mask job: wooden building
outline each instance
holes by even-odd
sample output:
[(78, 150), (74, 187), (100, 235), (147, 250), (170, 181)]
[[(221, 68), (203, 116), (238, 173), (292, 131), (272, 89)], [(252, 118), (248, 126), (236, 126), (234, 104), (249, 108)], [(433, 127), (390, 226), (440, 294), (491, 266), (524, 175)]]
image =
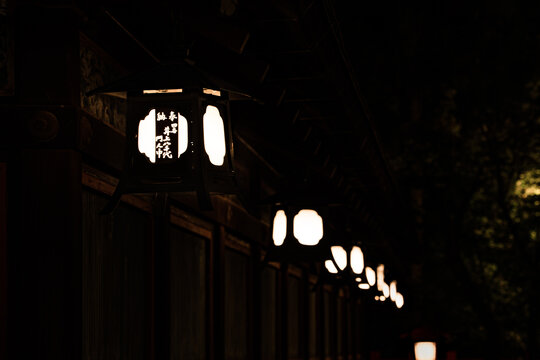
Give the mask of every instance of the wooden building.
[[(391, 306), (384, 307), (328, 284), (316, 287), (319, 265), (262, 263), (270, 238), (270, 208), (262, 201), (295, 177), (311, 174), (321, 184), (320, 192), (341, 205), (334, 207), (333, 227), (350, 226), (364, 242), (373, 261), (386, 262), (406, 283), (407, 267), (402, 262), (411, 230), (361, 95), (361, 86), (348, 59), (332, 1), (225, 0), (185, 2), (99, 1), (3, 1), (0, 5), (1, 46), (0, 167), (0, 359), (367, 359), (371, 351), (379, 351), (385, 331), (378, 323), (401, 315)], [(212, 195), (213, 211), (200, 210), (193, 194), (171, 193), (165, 223), (155, 194), (126, 194), (113, 214), (100, 215), (122, 174), (127, 102), (87, 92), (126, 75), (152, 67), (157, 63), (185, 57), (251, 94), (250, 100), (231, 100), (236, 175), (240, 195)]]

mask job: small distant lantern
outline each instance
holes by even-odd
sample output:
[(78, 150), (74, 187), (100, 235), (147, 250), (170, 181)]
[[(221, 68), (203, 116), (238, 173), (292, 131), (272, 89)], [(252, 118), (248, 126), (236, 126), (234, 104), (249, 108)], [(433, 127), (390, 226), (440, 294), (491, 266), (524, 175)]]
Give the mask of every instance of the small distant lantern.
[(398, 292), (396, 295), (396, 298), (395, 303), (397, 308), (400, 309), (403, 307), (404, 303), (404, 298), (402, 294)]
[(352, 239), (350, 234), (342, 234), (341, 236), (347, 240), (342, 241), (342, 245), (334, 245), (330, 247), (330, 259), (325, 260), (324, 266), (329, 274), (335, 275), (334, 280), (342, 283), (355, 284), (360, 290), (369, 290), (376, 282), (376, 275), (374, 270), (370, 267), (365, 265), (364, 254), (359, 244)]
[(212, 209), (209, 193), (235, 193), (232, 137), (229, 110), (229, 90), (219, 82), (187, 63), (187, 62), (173, 64), (161, 65), (152, 70), (135, 75), (92, 91), (89, 95), (99, 93), (126, 98), (127, 105), (125, 162), (122, 176), (107, 210), (113, 210), (123, 193), (165, 192), (177, 192), (196, 191), (202, 209)]
[(375, 272), (371, 267), (367, 266), (366, 266), (364, 270), (364, 274), (363, 277), (360, 277), (356, 279), (358, 283), (358, 288), (362, 290), (368, 290), (373, 286), (375, 285), (376, 281), (376, 277)]
[(324, 218), (326, 214), (326, 210), (319, 206), (284, 204), (276, 205), (273, 213), (272, 230), (272, 242), (269, 252), (268, 260), (290, 261), (290, 262), (311, 260), (315, 261), (320, 260), (328, 254), (328, 247), (325, 235)]
[(384, 264), (380, 264), (377, 268), (377, 290), (381, 291), (386, 299), (390, 297), (390, 287), (385, 281), (385, 268)]
[(319, 190), (304, 185), (292, 184), (286, 190), (273, 196), (269, 201), (273, 204), (271, 215), (271, 243), (265, 261), (282, 261), (287, 262), (310, 261), (323, 261), (329, 254), (328, 236), (325, 222), (328, 217), (328, 199), (323, 199), (318, 196)]
[(365, 269), (365, 274), (367, 281), (370, 286), (374, 286), (376, 282), (376, 274), (374, 270), (370, 267), (368, 265)]
[(397, 282), (395, 281), (393, 281), (390, 283), (389, 290), (390, 299), (395, 302), (396, 301), (397, 293)]
[(434, 342), (417, 342), (414, 345), (415, 360), (436, 360), (436, 343)]
[(441, 333), (427, 324), (418, 327), (413, 329), (408, 335), (410, 338), (413, 345), (414, 360), (437, 360), (437, 345), (443, 338), (441, 337), (445, 335)]
[(325, 261), (325, 265), (328, 271), (332, 273), (338, 273), (342, 274), (346, 272), (349, 272), (355, 275), (360, 275), (364, 269), (364, 256), (362, 251), (358, 245), (351, 246), (346, 249), (342, 246), (336, 245), (330, 247), (331, 251), (332, 259)]

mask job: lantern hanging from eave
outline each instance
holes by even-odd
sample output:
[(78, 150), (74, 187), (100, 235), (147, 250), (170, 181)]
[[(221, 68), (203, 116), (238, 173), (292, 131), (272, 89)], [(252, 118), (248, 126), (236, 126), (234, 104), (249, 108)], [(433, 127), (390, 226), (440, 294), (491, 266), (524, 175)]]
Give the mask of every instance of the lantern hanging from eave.
[(389, 286), (389, 291), (390, 299), (395, 302), (397, 298), (397, 280), (396, 282), (395, 280), (391, 282)]
[(357, 278), (364, 272), (364, 255), (359, 245), (333, 245), (330, 247), (331, 253), (331, 257), (325, 261), (325, 266), (328, 272), (336, 274), (343, 277), (346, 276)]
[(100, 93), (113, 96), (124, 97), (127, 101), (126, 140), (124, 169), (118, 185), (110, 203), (104, 211), (110, 211), (116, 206), (122, 194), (129, 193), (170, 192), (196, 191), (201, 209), (212, 209), (209, 193), (235, 193), (235, 185), (233, 163), (233, 148), (229, 107), (229, 94), (235, 91), (220, 81), (207, 75), (187, 62), (160, 65), (154, 69), (128, 77), (122, 80), (92, 91), (89, 95)]
[(345, 226), (346, 230), (336, 231), (332, 239), (332, 243), (329, 256), (323, 263), (326, 277), (330, 282), (363, 290), (369, 290), (375, 283), (376, 278), (375, 273), (372, 268), (366, 265), (364, 253), (359, 238), (366, 237), (368, 233), (368, 229), (364, 227), (351, 231), (350, 226)]
[(402, 294), (398, 292), (397, 291), (395, 303), (397, 308), (400, 309), (403, 307), (404, 303), (404, 298)]
[(436, 360), (436, 343), (431, 341), (421, 341), (419, 342), (415, 342), (414, 347), (415, 360)]
[(377, 281), (376, 279), (377, 285), (377, 290), (383, 293), (384, 298), (389, 298), (390, 296), (390, 287), (385, 281), (385, 268), (384, 264), (381, 264), (377, 266)]
[(267, 254), (266, 261), (272, 261), (293, 263), (302, 262), (318, 262), (328, 258), (330, 252), (328, 236), (329, 228), (328, 224), (329, 206), (333, 200), (327, 196), (321, 195), (322, 189), (317, 188), (315, 183), (288, 184), (286, 189), (266, 200), (272, 204), (271, 217), (271, 238)]

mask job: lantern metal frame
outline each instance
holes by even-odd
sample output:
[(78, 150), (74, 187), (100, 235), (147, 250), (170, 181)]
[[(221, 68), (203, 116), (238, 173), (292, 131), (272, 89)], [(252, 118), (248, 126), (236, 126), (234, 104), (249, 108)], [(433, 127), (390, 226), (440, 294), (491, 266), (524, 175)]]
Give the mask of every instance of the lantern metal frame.
[[(328, 255), (330, 250), (329, 245), (328, 233), (329, 229), (328, 219), (329, 211), (327, 206), (320, 204), (316, 205), (308, 203), (296, 202), (292, 201), (273, 204), (271, 214), (272, 225), (270, 233), (270, 244), (265, 258), (265, 262), (270, 262), (274, 261), (279, 262), (293, 263), (300, 262), (315, 262), (320, 261)], [(323, 233), (322, 237), (316, 245), (305, 245), (301, 244), (294, 234), (294, 217), (302, 210), (314, 210), (322, 218), (323, 224)], [(274, 228), (273, 221), (278, 211), (284, 211), (286, 218), (286, 233), (282, 244), (278, 246), (274, 242), (272, 236)]]
[[(367, 262), (363, 251), (361, 247), (361, 242), (351, 243), (347, 245), (339, 244), (335, 244), (331, 246), (341, 246), (347, 254), (347, 266), (342, 270), (337, 263), (332, 253), (330, 251), (330, 257), (322, 263), (323, 281), (332, 283), (341, 286), (348, 286), (355, 291), (357, 290), (362, 293), (373, 293), (376, 284), (370, 285), (367, 279), (366, 268), (368, 267), (374, 271), (372, 267)], [(361, 249), (363, 256), (363, 270), (358, 274), (354, 272), (351, 266), (350, 258), (352, 249), (357, 246)], [(326, 261), (331, 261), (337, 272), (335, 273), (330, 272), (326, 266)], [(359, 288), (359, 284), (365, 284), (369, 286), (368, 290)], [(359, 277), (361, 281), (356, 281)]]
[[(269, 262), (294, 263), (317, 263), (328, 257), (330, 253), (330, 240), (333, 229), (332, 224), (330, 207), (340, 205), (336, 200), (335, 195), (327, 192), (322, 194), (321, 190), (329, 186), (321, 178), (310, 177), (308, 167), (303, 178), (290, 178), (288, 183), (282, 186), (281, 190), (263, 201), (262, 204), (271, 205), (270, 217), (271, 227), (269, 234), (267, 251), (262, 266)], [(314, 210), (322, 218), (323, 226), (322, 238), (314, 245), (302, 245), (294, 234), (294, 217), (302, 210)], [(274, 220), (278, 211), (283, 210), (287, 220), (285, 237), (281, 245), (276, 245), (273, 238), (274, 228)]]
[[(103, 212), (111, 212), (119, 202), (121, 195), (131, 193), (170, 192), (195, 192), (201, 209), (212, 210), (210, 193), (232, 194), (237, 192), (233, 162), (233, 147), (229, 105), (229, 93), (244, 94), (223, 82), (197, 69), (188, 61), (178, 63), (162, 64), (151, 70), (131, 76), (92, 91), (87, 95), (102, 94), (122, 97), (127, 100), (126, 141), (124, 167), (119, 183), (110, 201)], [(153, 108), (157, 111), (173, 111), (183, 116), (187, 121), (187, 132), (188, 142), (186, 151), (175, 158), (152, 163), (147, 156), (138, 150), (138, 125)], [(208, 105), (217, 107), (223, 122), (225, 139), (225, 156), (223, 164), (218, 166), (211, 163), (204, 147), (203, 116)]]

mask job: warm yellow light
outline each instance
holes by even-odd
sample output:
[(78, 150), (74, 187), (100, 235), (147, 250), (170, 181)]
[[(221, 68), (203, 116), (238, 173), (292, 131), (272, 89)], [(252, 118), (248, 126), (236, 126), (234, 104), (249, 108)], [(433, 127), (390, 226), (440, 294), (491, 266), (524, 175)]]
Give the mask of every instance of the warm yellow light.
[(381, 291), (383, 290), (384, 278), (384, 265), (382, 264), (377, 267), (377, 288), (380, 292)]
[(397, 290), (397, 283), (396, 281), (392, 281), (390, 284), (390, 298), (393, 302), (394, 301), (396, 300)]
[(178, 157), (186, 151), (188, 146), (188, 123), (186, 118), (178, 113)]
[(182, 93), (183, 91), (183, 89), (159, 89), (155, 90), (143, 90), (143, 94), (152, 94), (169, 93)]
[(272, 237), (275, 246), (281, 246), (285, 240), (287, 228), (287, 219), (284, 210), (278, 210), (274, 218), (273, 223), (273, 232)]
[(204, 88), (203, 91), (204, 94), (207, 94), (217, 96), (221, 96), (221, 92), (218, 90), (216, 90)]
[(374, 297), (376, 301), (379, 301), (380, 297), (377, 295)]
[(361, 283), (363, 284), (358, 284), (358, 286), (361, 290), (362, 289), (366, 290), (370, 288), (369, 284), (365, 283)]
[(356, 282), (360, 282), (363, 280), (359, 277), (356, 277), (355, 280)]
[(404, 303), (404, 298), (402, 294), (398, 293), (396, 295), (396, 299), (395, 304), (396, 302), (396, 307), (399, 309), (403, 307)]
[(155, 127), (156, 114), (156, 110), (152, 109), (149, 113), (144, 119), (139, 122), (138, 129), (138, 149), (140, 153), (146, 155), (150, 161), (150, 162), (155, 163), (155, 155), (156, 157), (155, 149), (156, 125)]
[(383, 283), (383, 287), (382, 291), (384, 296), (387, 298), (389, 297), (390, 293), (390, 287), (387, 285), (389, 284)]
[(362, 273), (364, 266), (364, 257), (360, 247), (356, 246), (354, 246), (351, 251), (350, 258), (351, 267), (354, 273), (358, 274)]
[(415, 358), (417, 360), (435, 360), (436, 358), (436, 346), (435, 342), (418, 342), (414, 344)]
[(335, 266), (332, 260), (326, 260), (325, 262), (325, 266), (327, 270), (331, 273), (336, 274), (338, 271)]
[(386, 299), (386, 297), (384, 296), (380, 296), (379, 299), (381, 301), (385, 301)]
[(338, 267), (342, 270), (344, 270), (347, 265), (347, 254), (343, 247), (339, 246), (333, 246), (332, 245), (331, 250), (334, 260)]
[(317, 245), (323, 236), (323, 218), (314, 210), (303, 209), (299, 211), (293, 220), (293, 233), (295, 238), (303, 245), (310, 246)]
[(208, 105), (203, 118), (204, 148), (212, 164), (218, 166), (223, 165), (226, 152), (226, 146), (223, 120), (216, 106)]
[(376, 281), (376, 275), (374, 270), (370, 267), (366, 267), (366, 276), (368, 284), (371, 286), (375, 285)]

